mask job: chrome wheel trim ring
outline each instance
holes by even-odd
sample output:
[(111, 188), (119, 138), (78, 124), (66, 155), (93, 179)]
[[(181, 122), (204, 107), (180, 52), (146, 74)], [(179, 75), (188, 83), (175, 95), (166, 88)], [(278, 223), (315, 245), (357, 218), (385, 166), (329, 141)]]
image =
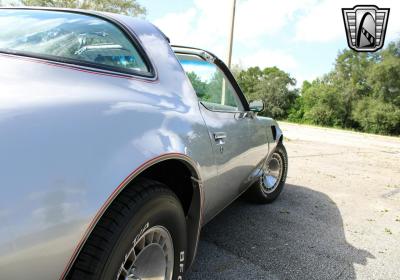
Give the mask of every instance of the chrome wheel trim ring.
[(174, 262), (174, 251), (172, 238), (169, 232), (165, 227), (159, 226), (154, 226), (143, 233), (137, 241), (134, 241), (133, 246), (125, 256), (125, 258), (117, 274), (116, 279), (119, 280), (171, 280), (172, 278)]
[(271, 158), (268, 162), (264, 164), (263, 173), (260, 179), (260, 183), (262, 187), (262, 191), (266, 194), (269, 194), (275, 191), (275, 190), (278, 186), (282, 178), (283, 172), (283, 168), (284, 166), (282, 156), (278, 153), (274, 153)]

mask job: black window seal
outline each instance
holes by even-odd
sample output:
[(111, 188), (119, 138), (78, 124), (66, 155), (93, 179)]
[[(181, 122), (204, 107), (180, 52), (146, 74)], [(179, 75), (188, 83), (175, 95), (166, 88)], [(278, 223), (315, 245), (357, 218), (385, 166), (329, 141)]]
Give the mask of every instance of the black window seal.
[(52, 62), (66, 64), (80, 68), (80, 67), (84, 67), (86, 71), (88, 67), (95, 72), (105, 73), (105, 72), (127, 77), (138, 77), (150, 80), (157, 80), (157, 73), (152, 63), (139, 40), (134, 33), (123, 24), (117, 20), (111, 17), (98, 12), (78, 10), (57, 8), (27, 7), (0, 7), (0, 10), (26, 10), (41, 11), (60, 12), (76, 14), (95, 17), (110, 23), (120, 30), (134, 47), (138, 53), (148, 69), (148, 72), (144, 73), (142, 72), (119, 67), (115, 67), (86, 61), (60, 57), (26, 52), (5, 50), (0, 49), (0, 53), (15, 55), (34, 58), (47, 60)]

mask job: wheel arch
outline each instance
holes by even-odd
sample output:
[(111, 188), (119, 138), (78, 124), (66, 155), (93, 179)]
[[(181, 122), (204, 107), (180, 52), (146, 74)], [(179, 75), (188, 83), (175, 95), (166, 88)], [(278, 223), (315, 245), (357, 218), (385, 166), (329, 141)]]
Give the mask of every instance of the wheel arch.
[[(187, 268), (191, 265), (195, 257), (203, 216), (203, 209), (204, 195), (202, 182), (196, 162), (186, 155), (178, 153), (169, 153), (154, 158), (144, 163), (132, 172), (114, 191), (96, 214), (77, 246), (59, 280), (68, 279), (68, 274), (80, 252), (90, 237), (92, 232), (107, 210), (118, 197), (123, 190), (133, 185), (138, 178), (147, 178), (157, 180), (166, 185), (175, 193), (182, 204), (186, 218), (188, 237), (188, 250), (186, 258)], [(173, 173), (177, 171), (186, 173), (184, 177), (180, 177)], [(164, 174), (157, 173), (162, 170)], [(173, 183), (179, 183), (174, 185)]]
[[(182, 205), (186, 218), (188, 237), (188, 252), (186, 258), (186, 263), (190, 265), (193, 261), (196, 253), (198, 240), (202, 222), (203, 196), (202, 182), (195, 166), (190, 162), (186, 160), (173, 158), (162, 161), (150, 167), (137, 176), (137, 178), (143, 177), (155, 180), (164, 184), (172, 190), (178, 197)], [(177, 176), (178, 173), (182, 176)]]
[(274, 123), (276, 124), (271, 125), (272, 134), (273, 136), (273, 140), (277, 143), (282, 143), (283, 139), (283, 133), (282, 131), (276, 122)]

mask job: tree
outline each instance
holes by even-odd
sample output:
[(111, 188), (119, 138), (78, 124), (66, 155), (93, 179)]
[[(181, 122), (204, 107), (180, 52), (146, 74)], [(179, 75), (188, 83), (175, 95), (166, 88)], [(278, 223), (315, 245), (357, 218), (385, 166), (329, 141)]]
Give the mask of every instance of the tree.
[(296, 97), (296, 98), (293, 104), (289, 110), (288, 120), (290, 121), (297, 122), (303, 122), (304, 120), (305, 109), (304, 98), (302, 98), (307, 90), (313, 85), (309, 81), (304, 81), (302, 86), (301, 88), (300, 95)]
[(372, 97), (366, 97), (359, 101), (356, 106), (353, 112), (353, 116), (359, 123), (363, 131), (368, 132), (375, 133), (400, 135), (400, 108), (391, 103), (386, 102), (382, 100), (376, 99)]
[(208, 98), (204, 95), (206, 95), (207, 87), (207, 83), (202, 81), (200, 77), (194, 72), (188, 72), (187, 75), (198, 97), (202, 100), (206, 100)]
[(146, 9), (142, 6), (135, 0), (23, 0), (20, 2), (24, 5), (29, 6), (58, 7), (59, 8), (70, 8), (87, 9), (101, 11), (123, 14), (131, 16), (137, 16), (146, 14)]
[(248, 69), (249, 73), (248, 77), (255, 82), (251, 87), (253, 91), (246, 94), (250, 100), (262, 99), (266, 105), (266, 108), (263, 114), (274, 118), (281, 119), (286, 118), (297, 96), (297, 91), (294, 87), (297, 81), (287, 73), (276, 67), (268, 67), (263, 70), (260, 75), (257, 68)]
[(303, 119), (307, 122), (325, 126), (343, 126), (344, 121), (345, 103), (338, 89), (334, 86), (327, 83), (328, 76), (322, 79), (318, 79), (314, 81), (302, 90), (302, 104), (304, 112)]
[(342, 127), (351, 127), (355, 126), (354, 120), (352, 118), (352, 111), (355, 103), (361, 98), (368, 95), (371, 91), (371, 85), (367, 82), (368, 72), (370, 68), (375, 62), (374, 56), (370, 54), (356, 52), (352, 50), (342, 50), (336, 59), (334, 70), (328, 74), (328, 82), (333, 86), (339, 90), (339, 93), (344, 102), (343, 120)]
[(261, 70), (258, 66), (254, 67), (251, 67), (246, 70), (242, 70), (237, 77), (237, 81), (238, 83), (245, 95), (250, 95), (254, 93), (256, 85), (259, 83), (263, 76), (263, 72)]
[(380, 57), (378, 59), (378, 63), (372, 66), (368, 74), (368, 81), (372, 88), (372, 95), (376, 98), (393, 104), (400, 107), (400, 40), (396, 43), (390, 43), (387, 48), (380, 53)]
[(356, 129), (367, 132), (400, 135), (400, 39), (396, 42), (390, 43), (385, 49), (372, 54), (360, 53), (350, 50), (344, 50), (338, 53), (333, 70), (321, 78), (303, 84), (300, 94), (290, 109), (288, 119), (299, 122), (305, 122), (328, 126), (338, 126)]

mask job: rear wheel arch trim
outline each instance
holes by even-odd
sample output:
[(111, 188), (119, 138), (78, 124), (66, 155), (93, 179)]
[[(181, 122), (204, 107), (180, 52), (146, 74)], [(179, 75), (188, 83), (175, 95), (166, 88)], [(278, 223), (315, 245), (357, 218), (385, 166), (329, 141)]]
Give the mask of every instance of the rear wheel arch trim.
[[(186, 155), (181, 153), (166, 153), (148, 160), (139, 166), (128, 175), (115, 189), (97, 212), (79, 241), (59, 279), (60, 280), (65, 280), (83, 247), (90, 236), (93, 230), (96, 226), (98, 222), (109, 207), (121, 192), (124, 189), (137, 177), (144, 171), (158, 163), (168, 160), (176, 160), (180, 161), (188, 167), (192, 174), (191, 178), (193, 183), (197, 188), (199, 209), (197, 214), (198, 220), (196, 224), (196, 228), (191, 242), (194, 250), (189, 258), (192, 261), (196, 252), (203, 217), (204, 193), (203, 186), (199, 171), (196, 162)], [(188, 235), (188, 244), (190, 238)], [(195, 200), (194, 195), (192, 200)], [(189, 213), (188, 216), (192, 214)]]

